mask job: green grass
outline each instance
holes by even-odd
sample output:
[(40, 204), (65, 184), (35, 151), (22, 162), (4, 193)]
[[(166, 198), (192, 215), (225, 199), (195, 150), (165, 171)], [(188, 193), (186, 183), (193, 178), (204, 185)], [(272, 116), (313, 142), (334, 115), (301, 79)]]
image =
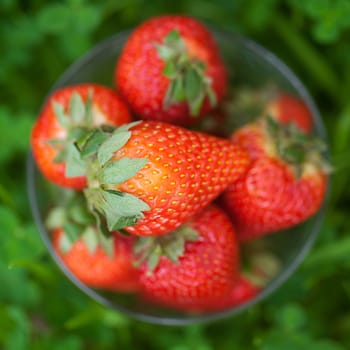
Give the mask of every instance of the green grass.
[[(284, 350), (293, 349), (337, 350), (350, 348), (350, 245), (350, 224), (348, 218), (348, 206), (350, 202), (348, 149), (350, 145), (350, 41), (350, 3), (346, 0), (321, 1), (243, 0), (181, 0), (173, 1), (117, 0), (94, 1), (81, 0), (47, 1), (1, 0), (0, 5), (0, 129), (2, 133), (0, 140), (0, 225), (2, 232), (0, 251), (0, 348), (8, 350), (47, 349), (77, 350), (82, 349), (163, 349), (176, 350), (243, 349)], [(238, 31), (254, 39), (277, 54), (301, 77), (313, 96), (321, 111), (329, 134), (335, 171), (332, 177), (332, 190), (329, 209), (318, 240), (302, 266), (280, 289), (266, 300), (238, 316), (211, 324), (172, 328), (142, 323), (113, 312), (99, 305), (84, 295), (66, 279), (51, 260), (40, 239), (29, 210), (25, 181), (25, 166), (30, 130), (45, 95), (55, 81), (68, 65), (99, 41), (114, 33), (133, 26), (144, 19), (162, 13), (188, 13), (225, 30)]]

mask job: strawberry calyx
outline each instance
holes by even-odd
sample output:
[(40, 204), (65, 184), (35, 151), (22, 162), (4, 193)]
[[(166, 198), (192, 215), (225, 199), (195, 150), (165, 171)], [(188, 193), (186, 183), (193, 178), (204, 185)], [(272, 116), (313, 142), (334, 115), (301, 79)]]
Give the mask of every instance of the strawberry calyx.
[(152, 273), (157, 266), (161, 257), (164, 256), (170, 259), (173, 263), (177, 264), (179, 262), (179, 258), (184, 255), (186, 242), (190, 241), (193, 242), (197, 241), (199, 237), (198, 233), (188, 225), (184, 225), (176, 230), (167, 234), (160, 236), (138, 237), (134, 247), (134, 254), (136, 258), (135, 264), (139, 266), (146, 261), (149, 274)]
[(64, 147), (67, 141), (81, 137), (85, 130), (92, 128), (92, 103), (93, 93), (90, 89), (86, 102), (84, 102), (80, 94), (75, 91), (70, 97), (67, 111), (65, 111), (65, 107), (64, 105), (53, 100), (52, 103), (52, 107), (58, 122), (61, 127), (66, 131), (67, 135), (62, 138), (54, 139), (47, 141), (58, 149), (59, 151), (54, 161), (59, 162), (64, 158)]
[(94, 217), (88, 210), (84, 196), (80, 193), (73, 193), (63, 205), (57, 206), (51, 209), (46, 220), (46, 225), (49, 230), (52, 231), (59, 229), (63, 232), (60, 238), (59, 245), (60, 251), (64, 254), (68, 253), (76, 241), (82, 240), (92, 254), (96, 251), (97, 247), (100, 246), (112, 258), (114, 254), (114, 248), (112, 236), (107, 237), (100, 232), (96, 227)]
[(247, 280), (253, 285), (260, 288), (264, 287), (269, 283), (280, 273), (282, 266), (280, 258), (275, 254), (270, 252), (270, 249), (267, 243), (263, 241), (256, 240), (242, 246), (242, 275)]
[(300, 178), (306, 166), (311, 165), (327, 174), (331, 171), (331, 168), (324, 156), (327, 149), (326, 143), (321, 139), (309, 134), (307, 134), (303, 131), (293, 122), (282, 124), (270, 116), (262, 117), (262, 119), (268, 138), (272, 141), (277, 157), (281, 159), (292, 167), (297, 178)]
[(243, 87), (229, 95), (225, 99), (222, 104), (222, 108), (225, 115), (229, 117), (225, 120), (225, 124), (230, 123), (231, 129), (238, 128), (257, 119), (259, 116), (263, 115), (269, 101), (274, 100), (278, 94), (278, 90), (276, 86), (272, 84), (267, 84), (262, 88), (257, 89), (249, 87)]
[(118, 190), (118, 184), (121, 184), (135, 175), (141, 169), (145, 166), (148, 161), (146, 158), (129, 158), (113, 159), (114, 153), (125, 145), (131, 136), (131, 132), (129, 129), (139, 123), (139, 121), (124, 125), (116, 129), (112, 132), (101, 129), (95, 129), (80, 139), (75, 142), (74, 146), (78, 152), (81, 159), (87, 166), (87, 180), (88, 184), (84, 192), (88, 205), (89, 210), (96, 218), (99, 230), (106, 236), (112, 231), (135, 225), (140, 218), (144, 217), (143, 212), (150, 210), (148, 205), (137, 197), (131, 194), (124, 192)]
[(155, 43), (156, 49), (160, 58), (166, 63), (162, 73), (171, 80), (163, 101), (163, 108), (166, 109), (175, 103), (184, 102), (188, 103), (191, 116), (195, 117), (199, 115), (201, 108), (206, 97), (208, 97), (211, 106), (215, 107), (217, 103), (216, 95), (212, 88), (212, 79), (204, 74), (206, 66), (202, 61), (197, 58), (191, 58), (188, 53), (185, 43), (180, 34), (177, 30), (173, 30), (165, 36), (162, 44)]
[(55, 101), (52, 102), (52, 106), (59, 125), (65, 130), (65, 136), (58, 138), (49, 140), (48, 143), (58, 151), (53, 161), (57, 163), (65, 162), (65, 177), (74, 177), (86, 175), (87, 168), (87, 164), (83, 161), (75, 144), (79, 140), (89, 136), (91, 130), (94, 130), (92, 105), (93, 101), (93, 91), (89, 90), (85, 103), (78, 91), (71, 94), (66, 112), (64, 105)]

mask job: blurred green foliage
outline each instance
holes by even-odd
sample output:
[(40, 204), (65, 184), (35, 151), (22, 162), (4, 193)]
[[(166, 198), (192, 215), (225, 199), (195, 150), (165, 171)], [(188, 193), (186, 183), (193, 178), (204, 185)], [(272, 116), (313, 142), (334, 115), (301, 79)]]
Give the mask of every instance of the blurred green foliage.
[[(137, 0), (72, 0), (56, 1), (34, 0), (0, 0), (0, 127), (2, 131), (0, 139), (0, 226), (3, 231), (0, 249), (0, 348), (8, 350), (47, 349), (132, 349), (207, 350), (213, 349), (314, 350), (341, 350), (350, 348), (350, 224), (348, 220), (348, 206), (350, 202), (349, 172), (350, 118), (350, 0), (215, 0), (178, 0), (173, 2)], [(336, 171), (333, 176), (330, 206), (317, 243), (299, 270), (270, 298), (236, 317), (211, 324), (182, 327), (168, 327), (145, 324), (113, 312), (95, 303), (70, 284), (50, 259), (40, 239), (30, 213), (26, 192), (25, 167), (30, 129), (45, 95), (58, 77), (73, 61), (102, 39), (119, 31), (133, 26), (148, 17), (164, 13), (188, 13), (217, 27), (240, 32), (251, 37), (277, 54), (301, 77), (319, 105), (330, 137), (332, 158)]]

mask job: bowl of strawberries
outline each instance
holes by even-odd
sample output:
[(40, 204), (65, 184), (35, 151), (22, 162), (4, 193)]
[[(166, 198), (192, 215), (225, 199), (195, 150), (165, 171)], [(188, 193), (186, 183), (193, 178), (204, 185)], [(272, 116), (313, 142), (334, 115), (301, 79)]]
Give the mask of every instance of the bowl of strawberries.
[(264, 299), (285, 281), (301, 262), (317, 235), (324, 215), (329, 169), (324, 127), (316, 107), (302, 83), (279, 59), (252, 41), (235, 34), (213, 30), (192, 17), (180, 15), (164, 15), (149, 19), (131, 31), (120, 33), (99, 44), (69, 68), (50, 91), (33, 126), (31, 137), (31, 151), (28, 161), (28, 189), (32, 211), (42, 237), (54, 260), (71, 281), (87, 294), (102, 304), (141, 320), (163, 324), (186, 324), (213, 320), (235, 314)]

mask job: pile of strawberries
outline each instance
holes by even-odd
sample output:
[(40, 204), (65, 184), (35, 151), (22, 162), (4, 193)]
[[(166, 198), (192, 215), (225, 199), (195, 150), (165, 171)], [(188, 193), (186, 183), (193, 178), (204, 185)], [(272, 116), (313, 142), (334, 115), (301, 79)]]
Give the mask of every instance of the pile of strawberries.
[[(56, 91), (48, 98), (32, 130), (31, 145), (36, 164), (44, 177), (60, 187), (71, 189), (69, 199), (52, 207), (47, 220), (55, 251), (76, 277), (89, 286), (117, 292), (136, 293), (142, 300), (186, 312), (211, 312), (235, 306), (255, 296), (267, 281), (263, 273), (253, 279), (243, 273), (240, 249), (242, 244), (296, 225), (306, 220), (320, 208), (325, 194), (328, 167), (323, 158), (324, 144), (312, 136), (313, 121), (309, 110), (298, 98), (278, 91), (261, 101), (262, 108), (252, 121), (231, 131), (228, 120), (239, 119), (239, 107), (230, 111), (225, 105), (229, 91), (227, 69), (212, 35), (205, 26), (191, 17), (174, 15), (153, 18), (139, 25), (129, 37), (116, 64), (115, 73), (116, 89), (89, 83), (65, 87)], [(264, 266), (258, 266), (258, 270), (264, 271)], [(253, 97), (250, 104), (258, 103)]]

